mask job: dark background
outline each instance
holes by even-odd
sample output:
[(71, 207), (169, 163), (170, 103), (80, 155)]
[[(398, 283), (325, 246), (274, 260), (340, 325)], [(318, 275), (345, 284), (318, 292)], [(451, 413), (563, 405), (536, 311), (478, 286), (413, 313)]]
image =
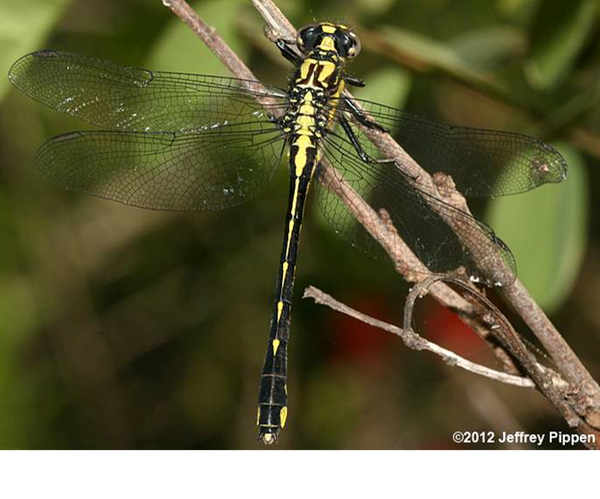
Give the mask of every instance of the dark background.
[[(255, 423), (257, 390), (280, 251), (287, 192), (286, 172), (282, 168), (266, 192), (241, 207), (220, 212), (189, 214), (150, 212), (63, 191), (45, 182), (30, 166), (36, 149), (50, 136), (86, 126), (29, 100), (12, 88), (4, 75), (19, 56), (43, 48), (69, 50), (154, 69), (227, 74), (220, 64), (159, 0), (0, 0), (0, 221), (0, 448), (84, 449), (129, 448), (158, 449), (257, 449)], [(600, 373), (600, 281), (598, 205), (600, 146), (598, 9), (596, 1), (470, 0), (279, 1), (283, 10), (297, 27), (315, 20), (343, 21), (355, 27), (363, 43), (363, 53), (350, 70), (370, 84), (363, 96), (454, 124), (520, 131), (556, 144), (569, 162), (569, 176), (562, 185), (545, 186), (532, 193), (471, 205), (477, 215), (492, 225), (515, 253), (521, 278), (596, 378)], [(453, 430), (542, 432), (568, 429), (547, 402), (534, 391), (501, 385), (446, 366), (433, 355), (406, 350), (399, 340), (301, 299), (302, 289), (312, 284), (366, 313), (400, 325), (407, 286), (388, 263), (369, 259), (337, 239), (313, 204), (309, 205), (300, 253), (290, 350), (290, 416), (278, 447), (288, 449), (451, 449)], [(263, 81), (284, 86), (290, 67), (262, 35), (263, 23), (247, 1), (215, 0), (193, 4), (207, 22), (215, 27)], [(419, 307), (418, 331), (473, 360), (496, 366), (483, 345), (451, 313), (425, 299)], [(526, 326), (515, 320), (517, 328), (526, 335)]]

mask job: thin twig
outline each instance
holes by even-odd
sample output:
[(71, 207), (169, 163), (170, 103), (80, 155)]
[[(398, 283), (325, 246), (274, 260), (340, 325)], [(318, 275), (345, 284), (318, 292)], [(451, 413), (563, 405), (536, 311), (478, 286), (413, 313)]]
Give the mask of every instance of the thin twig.
[(431, 285), (438, 281), (450, 282), (479, 302), (487, 311), (484, 319), (490, 324), (492, 333), (516, 358), (519, 364), (534, 382), (538, 389), (554, 406), (570, 426), (580, 431), (586, 426), (579, 415), (567, 401), (571, 397), (570, 386), (559, 375), (551, 370), (540, 365), (529, 351), (510, 323), (497, 307), (483, 295), (459, 279), (444, 275), (432, 275), (415, 286), (409, 294), (406, 301), (404, 323), (404, 329), (410, 329), (415, 300), (425, 294)]
[(258, 80), (247, 66), (241, 61), (237, 55), (224, 41), (218, 34), (216, 29), (206, 24), (186, 2), (182, 0), (162, 0), (162, 3), (167, 7), (189, 27), (200, 39), (223, 63), (229, 70), (239, 78), (250, 80)]
[(503, 294), (540, 341), (558, 367), (561, 373), (574, 387), (577, 393), (572, 394), (573, 403), (577, 408), (577, 412), (585, 417), (586, 422), (596, 429), (600, 429), (600, 395), (598, 385), (581, 361), (562, 337), (555, 327), (519, 280), (514, 285), (504, 290)]
[(423, 338), (411, 329), (401, 328), (376, 319), (362, 313), (336, 300), (331, 296), (310, 285), (304, 292), (303, 298), (313, 298), (317, 304), (325, 305), (332, 309), (354, 318), (364, 323), (398, 336), (408, 348), (415, 350), (423, 350), (428, 351), (438, 356), (449, 365), (458, 367), (475, 374), (507, 384), (527, 388), (534, 388), (535, 384), (528, 378), (517, 376), (494, 370), (468, 360), (451, 351)]
[[(570, 403), (570, 386), (555, 372), (539, 364), (503, 315), (492, 303), (460, 280), (445, 275), (433, 275), (415, 285), (408, 296), (405, 307), (404, 327), (400, 328), (368, 316), (336, 300), (329, 295), (312, 286), (305, 289), (304, 298), (312, 298), (318, 303), (368, 324), (398, 336), (409, 349), (429, 351), (439, 356), (449, 365), (459, 367), (465, 370), (503, 383), (521, 387), (532, 388), (536, 387), (556, 409), (571, 428), (584, 435), (594, 434), (596, 442), (600, 441), (600, 433), (585, 422)], [(489, 312), (487, 319), (492, 326), (492, 330), (501, 342), (507, 345), (508, 349), (513, 352), (524, 369), (533, 379), (497, 371), (470, 361), (418, 335), (411, 327), (412, 315), (416, 300), (425, 295), (430, 287), (440, 280), (447, 280), (460, 287), (466, 292), (471, 294), (487, 308)], [(597, 443), (589, 442), (589, 448), (597, 448)]]

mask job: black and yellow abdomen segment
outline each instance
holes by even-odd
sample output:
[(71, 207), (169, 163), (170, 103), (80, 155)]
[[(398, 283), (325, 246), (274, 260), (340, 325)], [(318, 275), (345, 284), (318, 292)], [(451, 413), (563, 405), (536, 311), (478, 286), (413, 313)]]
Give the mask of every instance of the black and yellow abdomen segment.
[(269, 337), (260, 383), (258, 415), (259, 437), (266, 445), (276, 441), (278, 433), (285, 425), (288, 411), (287, 404), (287, 353), (290, 325), (292, 300), (299, 241), (307, 192), (317, 163), (317, 146), (311, 133), (292, 136), (290, 151), (290, 193), (284, 234), (284, 238)]

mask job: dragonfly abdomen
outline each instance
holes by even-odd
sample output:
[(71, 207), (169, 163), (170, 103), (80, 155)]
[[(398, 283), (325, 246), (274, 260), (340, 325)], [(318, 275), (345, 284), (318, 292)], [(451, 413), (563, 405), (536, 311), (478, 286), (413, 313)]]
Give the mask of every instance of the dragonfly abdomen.
[(258, 415), (259, 437), (266, 445), (276, 441), (278, 433), (285, 425), (287, 414), (287, 350), (290, 326), (292, 300), (299, 241), (307, 192), (317, 163), (317, 145), (313, 137), (305, 135), (292, 136), (292, 143), (290, 147), (290, 191), (282, 251), (266, 355), (261, 376)]
[(276, 289), (276, 295), (267, 348), (260, 384), (258, 416), (259, 438), (266, 444), (273, 444), (276, 440), (279, 432), (285, 425), (288, 413), (286, 380), (287, 376), (287, 350), (290, 326), (291, 306), (299, 240), (307, 192), (320, 158), (319, 143), (327, 132), (327, 125), (330, 125), (328, 102), (332, 96), (339, 97), (343, 87), (337, 55), (332, 45), (327, 45), (305, 58), (297, 71), (289, 91), (290, 108), (282, 120), (282, 129), (289, 134), (290, 191), (280, 266)]

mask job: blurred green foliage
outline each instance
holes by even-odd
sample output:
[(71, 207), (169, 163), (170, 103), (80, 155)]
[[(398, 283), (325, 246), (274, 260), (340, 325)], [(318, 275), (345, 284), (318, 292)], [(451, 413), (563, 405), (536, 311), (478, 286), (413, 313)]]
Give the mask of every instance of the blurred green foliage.
[[(238, 209), (196, 215), (148, 212), (61, 191), (45, 183), (30, 167), (35, 149), (53, 134), (84, 127), (74, 120), (43, 108), (19, 94), (2, 78), (0, 86), (0, 448), (256, 448), (254, 425), (259, 374), (264, 351), (285, 208), (287, 178), (282, 170), (264, 195)], [(600, 372), (600, 289), (598, 191), (600, 187), (599, 20), (598, 2), (546, 0), (417, 0), (285, 1), (278, 3), (297, 27), (316, 20), (342, 20), (355, 27), (363, 43), (363, 53), (349, 70), (369, 82), (362, 97), (405, 108), (415, 113), (462, 125), (521, 131), (559, 145), (570, 165), (568, 180), (521, 196), (471, 205), (476, 215), (485, 216), (516, 255), (520, 275), (596, 378)], [(386, 262), (373, 262), (340, 242), (310, 206), (300, 256), (290, 355), (290, 415), (280, 448), (447, 448), (454, 430), (566, 429), (542, 398), (527, 391), (475, 379), (423, 354), (407, 351), (395, 340), (300, 299), (302, 288), (312, 283), (357, 308), (398, 324), (407, 287)], [(15, 59), (31, 50), (47, 48), (75, 51), (154, 69), (226, 74), (218, 61), (159, 0), (0, 0), (0, 71), (4, 76)], [(285, 86), (290, 67), (262, 34), (263, 23), (249, 3), (241, 0), (210, 0), (193, 5), (264, 81)], [(484, 347), (459, 339), (468, 334), (446, 320), (432, 303), (425, 302), (420, 312), (421, 325), (437, 324), (436, 339), (476, 361), (490, 360)], [(498, 427), (495, 415), (473, 402), (473, 397), (492, 398), (512, 416)]]
[(588, 194), (587, 189), (588, 181), (582, 157), (568, 144), (559, 144), (558, 149), (569, 164), (569, 181), (564, 183), (561, 189), (538, 189), (525, 196), (515, 196), (496, 199), (490, 204), (489, 222), (501, 234), (511, 249), (518, 257), (519, 277), (541, 306), (548, 312), (553, 312), (564, 302), (571, 290), (578, 273), (585, 250), (587, 233)]

